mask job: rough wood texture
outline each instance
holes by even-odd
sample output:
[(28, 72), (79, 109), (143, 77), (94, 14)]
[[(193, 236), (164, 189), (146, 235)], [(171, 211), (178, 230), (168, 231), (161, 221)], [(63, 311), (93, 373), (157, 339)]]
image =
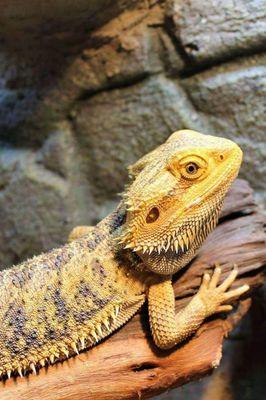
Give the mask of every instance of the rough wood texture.
[(80, 400), (91, 399), (112, 400), (149, 398), (168, 389), (198, 378), (210, 373), (212, 369), (218, 366), (221, 358), (223, 340), (248, 310), (251, 303), (250, 295), (253, 289), (264, 282), (263, 267), (266, 260), (266, 252), (265, 217), (255, 205), (251, 189), (245, 181), (237, 180), (227, 198), (219, 225), (203, 246), (197, 257), (186, 270), (179, 274), (175, 283), (176, 303), (177, 310), (182, 307), (189, 301), (191, 295), (197, 291), (203, 271), (211, 267), (215, 261), (221, 264), (224, 275), (228, 273), (232, 263), (237, 263), (240, 271), (236, 284), (249, 283), (251, 287), (250, 291), (233, 312), (226, 316), (219, 316), (205, 323), (193, 338), (173, 351), (160, 351), (153, 345), (148, 327), (146, 307), (125, 326), (98, 346), (67, 361), (51, 366), (47, 369), (41, 369), (37, 376), (30, 375), (25, 378), (19, 378), (0, 383), (0, 400), (27, 400), (39, 398), (43, 400)]

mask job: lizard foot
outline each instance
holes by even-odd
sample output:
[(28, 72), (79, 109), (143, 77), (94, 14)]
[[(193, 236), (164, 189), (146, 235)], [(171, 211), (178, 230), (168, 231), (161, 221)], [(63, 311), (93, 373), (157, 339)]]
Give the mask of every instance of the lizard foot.
[(222, 312), (231, 311), (233, 307), (229, 304), (223, 304), (240, 296), (248, 290), (249, 290), (249, 286), (246, 284), (239, 287), (235, 289), (227, 291), (235, 280), (237, 276), (238, 272), (237, 266), (234, 265), (233, 269), (225, 280), (218, 286), (218, 284), (221, 274), (221, 268), (216, 266), (216, 267), (212, 276), (207, 273), (204, 274), (202, 282), (199, 291), (196, 296), (204, 305), (206, 310), (206, 316), (209, 316), (215, 313)]

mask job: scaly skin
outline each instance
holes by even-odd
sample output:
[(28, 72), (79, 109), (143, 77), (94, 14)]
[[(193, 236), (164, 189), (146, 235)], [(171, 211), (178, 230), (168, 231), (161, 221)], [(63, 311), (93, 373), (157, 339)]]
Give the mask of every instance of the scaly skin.
[(229, 140), (208, 136), (192, 131), (174, 132), (165, 143), (130, 167), (129, 171), (132, 181), (128, 187), (118, 208), (108, 217), (94, 227), (77, 227), (70, 233), (70, 242), (63, 247), (41, 255), (0, 273), (0, 376), (9, 377), (14, 373), (22, 375), (26, 372), (68, 357), (78, 351), (92, 346), (122, 325), (134, 315), (147, 298), (149, 305), (149, 319), (154, 340), (158, 347), (169, 348), (192, 334), (198, 328), (205, 318), (217, 312), (230, 310), (231, 306), (224, 303), (239, 296), (248, 289), (247, 285), (231, 291), (227, 291), (237, 275), (236, 268), (221, 285), (217, 286), (221, 271), (217, 268), (212, 277), (205, 274), (201, 288), (186, 308), (176, 315), (174, 309), (174, 296), (171, 281), (173, 274), (189, 262), (208, 234), (215, 227), (225, 194), (237, 174), (241, 163), (242, 153), (238, 146)]

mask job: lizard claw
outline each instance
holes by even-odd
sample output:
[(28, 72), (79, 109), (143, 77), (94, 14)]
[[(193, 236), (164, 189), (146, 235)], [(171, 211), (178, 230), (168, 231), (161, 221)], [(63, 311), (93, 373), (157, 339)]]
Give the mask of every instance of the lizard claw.
[(238, 272), (237, 266), (235, 264), (232, 270), (226, 279), (219, 285), (218, 285), (221, 275), (221, 268), (217, 266), (216, 267), (212, 276), (208, 273), (204, 274), (201, 286), (197, 295), (204, 304), (206, 309), (206, 316), (209, 316), (215, 313), (220, 312), (232, 311), (232, 306), (224, 303), (240, 296), (244, 293), (249, 289), (249, 285), (243, 285), (235, 289), (227, 291), (235, 280), (237, 276)]

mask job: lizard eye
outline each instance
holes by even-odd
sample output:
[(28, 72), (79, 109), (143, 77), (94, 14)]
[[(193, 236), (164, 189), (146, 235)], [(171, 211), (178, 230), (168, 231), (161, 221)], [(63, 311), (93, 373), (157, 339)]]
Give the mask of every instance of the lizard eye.
[(186, 172), (189, 174), (194, 174), (198, 171), (199, 167), (196, 163), (191, 162), (187, 164), (185, 168), (186, 168)]
[(168, 167), (169, 171), (174, 175), (178, 177), (181, 175), (184, 179), (191, 180), (197, 179), (202, 177), (207, 170), (208, 166), (208, 163), (205, 158), (201, 157), (197, 155), (189, 155), (179, 159), (174, 158), (169, 162)]
[(149, 223), (155, 222), (158, 219), (159, 215), (159, 209), (157, 207), (153, 207), (149, 212), (146, 218), (146, 222)]
[(193, 180), (201, 177), (205, 170), (205, 164), (204, 166), (202, 162), (201, 164), (195, 161), (188, 161), (181, 163), (181, 168), (180, 170), (182, 177), (188, 180)]

